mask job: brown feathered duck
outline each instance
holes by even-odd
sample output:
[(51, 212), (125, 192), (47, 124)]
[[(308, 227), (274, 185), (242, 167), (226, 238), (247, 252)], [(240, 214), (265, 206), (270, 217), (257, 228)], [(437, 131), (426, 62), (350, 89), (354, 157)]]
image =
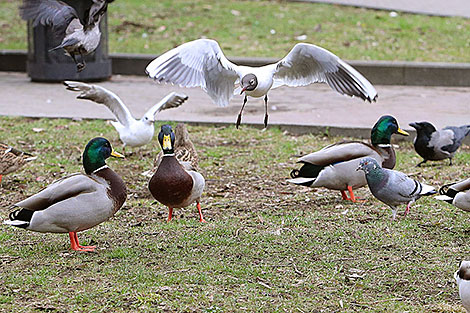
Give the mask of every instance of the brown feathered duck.
[(0, 184), (3, 176), (9, 174), (18, 170), (26, 164), (26, 163), (36, 159), (37, 157), (31, 155), (31, 154), (21, 151), (1, 142), (0, 145)]

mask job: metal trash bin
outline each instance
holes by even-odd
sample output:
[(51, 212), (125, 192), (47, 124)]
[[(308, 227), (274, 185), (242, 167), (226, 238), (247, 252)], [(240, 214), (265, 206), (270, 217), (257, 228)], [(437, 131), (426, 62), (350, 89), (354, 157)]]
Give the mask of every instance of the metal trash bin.
[[(57, 46), (61, 43), (61, 39), (56, 38), (53, 34), (50, 27), (46, 27), (40, 24), (33, 28), (30, 20), (28, 23), (28, 47), (27, 72), (32, 81), (51, 82), (57, 82), (67, 80), (90, 81), (97, 81), (108, 80), (112, 74), (111, 60), (108, 55), (107, 12), (102, 18), (100, 23), (101, 39), (100, 44), (94, 52), (85, 56), (86, 66), (81, 72), (77, 72), (76, 65), (70, 56), (66, 55), (64, 49), (59, 49), (49, 52), (49, 50)], [(74, 7), (81, 19), (85, 12), (92, 4), (92, 0), (61, 0)]]

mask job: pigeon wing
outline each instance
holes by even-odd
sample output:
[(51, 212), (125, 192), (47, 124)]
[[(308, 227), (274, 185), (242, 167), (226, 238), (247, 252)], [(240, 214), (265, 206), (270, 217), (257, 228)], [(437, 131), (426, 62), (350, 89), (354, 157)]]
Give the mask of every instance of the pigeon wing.
[(235, 82), (238, 78), (238, 66), (227, 60), (217, 42), (213, 40), (205, 39), (200, 39), (185, 43), (167, 52), (153, 60), (146, 68), (146, 73), (152, 78), (158, 82), (162, 82), (176, 84), (183, 87), (200, 87), (208, 93), (214, 103), (220, 106), (227, 106), (233, 95)]
[(129, 110), (118, 96), (112, 92), (100, 86), (96, 85), (91, 85), (84, 83), (73, 81), (64, 81), (64, 85), (66, 86), (68, 90), (80, 92), (80, 94), (76, 97), (79, 99), (85, 99), (93, 101), (97, 103), (104, 104), (115, 116), (118, 121), (123, 125), (127, 127), (134, 119), (131, 114)]
[(312, 44), (298, 43), (294, 47), (289, 54), (277, 63), (274, 78), (274, 83), (273, 88), (283, 85), (292, 86), (303, 86), (318, 82), (325, 82), (334, 90), (341, 94), (351, 96), (355, 96), (370, 102), (375, 101), (378, 95), (375, 89), (369, 81), (355, 69), (340, 59), (339, 57), (327, 50)]
[(401, 172), (393, 170), (385, 169), (383, 170), (386, 171), (389, 178), (386, 187), (390, 193), (395, 195), (397, 201), (401, 202), (410, 201), (419, 198), (422, 193), (424, 185), (417, 181), (409, 177), (405, 174)]
[(60, 38), (64, 37), (66, 29), (72, 20), (76, 18), (78, 19), (78, 15), (74, 8), (61, 1), (55, 0), (23, 0), (23, 4), (19, 7), (21, 19), (33, 21), (33, 28), (39, 24), (46, 26), (51, 26), (55, 36)]

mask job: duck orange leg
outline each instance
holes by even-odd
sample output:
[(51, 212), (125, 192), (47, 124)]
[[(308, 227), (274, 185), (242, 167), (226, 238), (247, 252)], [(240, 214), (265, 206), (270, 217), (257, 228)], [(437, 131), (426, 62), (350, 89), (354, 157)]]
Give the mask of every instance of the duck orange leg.
[(342, 198), (344, 200), (349, 200), (349, 199), (345, 191), (343, 190), (339, 191), (341, 192)]
[(83, 251), (92, 252), (97, 247), (95, 246), (82, 246), (79, 244), (78, 237), (76, 233), (77, 232), (69, 232), (69, 235), (71, 243), (71, 249), (77, 251)]
[(2, 180), (2, 175), (0, 175), (0, 184)]
[(197, 202), (197, 208), (199, 213), (200, 221), (201, 222), (205, 223), (206, 221), (204, 220), (200, 204), (201, 203)]
[(169, 207), (169, 213), (168, 217), (167, 222), (170, 222), (172, 218), (173, 210), (173, 208)]
[(365, 200), (360, 199), (356, 198), (353, 192), (352, 186), (348, 186), (347, 188), (349, 192), (350, 196), (350, 197), (349, 201), (350, 200), (353, 202), (365, 202)]

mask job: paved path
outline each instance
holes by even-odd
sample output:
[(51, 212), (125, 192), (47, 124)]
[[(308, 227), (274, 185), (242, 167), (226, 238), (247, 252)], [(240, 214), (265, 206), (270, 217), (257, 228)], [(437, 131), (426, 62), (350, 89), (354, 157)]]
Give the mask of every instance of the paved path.
[[(382, 114), (390, 114), (396, 117), (403, 128), (409, 129), (408, 122), (427, 120), (439, 126), (470, 124), (469, 99), (470, 87), (427, 87), (405, 86), (376, 86), (380, 97), (377, 103), (370, 104), (358, 99), (339, 95), (323, 84), (316, 84), (305, 87), (297, 88), (282, 87), (269, 92), (270, 113), (269, 120), (271, 125), (278, 124), (320, 126), (335, 126), (343, 128), (358, 128), (369, 129)], [(103, 106), (89, 101), (75, 99), (77, 93), (68, 91), (62, 84), (32, 83), (24, 73), (0, 72), (0, 115), (43, 117), (92, 118), (112, 118), (111, 113)], [(225, 123), (234, 123), (242, 102), (242, 96), (235, 96), (227, 108), (217, 107), (200, 88), (185, 89), (169, 85), (160, 85), (145, 77), (127, 76), (113, 76), (112, 81), (98, 83), (119, 95), (128, 106), (135, 116), (141, 117), (146, 110), (169, 92), (174, 91), (185, 92), (189, 97), (188, 102), (178, 108), (161, 112), (157, 119), (196, 122)], [(245, 109), (242, 123), (262, 123), (264, 114), (264, 105), (261, 99), (250, 98)]]
[(429, 15), (448, 16), (460, 16), (470, 18), (470, 0), (388, 0), (295, 0), (293, 1), (309, 2), (330, 3), (344, 5), (363, 7), (375, 9), (380, 9), (397, 11)]

